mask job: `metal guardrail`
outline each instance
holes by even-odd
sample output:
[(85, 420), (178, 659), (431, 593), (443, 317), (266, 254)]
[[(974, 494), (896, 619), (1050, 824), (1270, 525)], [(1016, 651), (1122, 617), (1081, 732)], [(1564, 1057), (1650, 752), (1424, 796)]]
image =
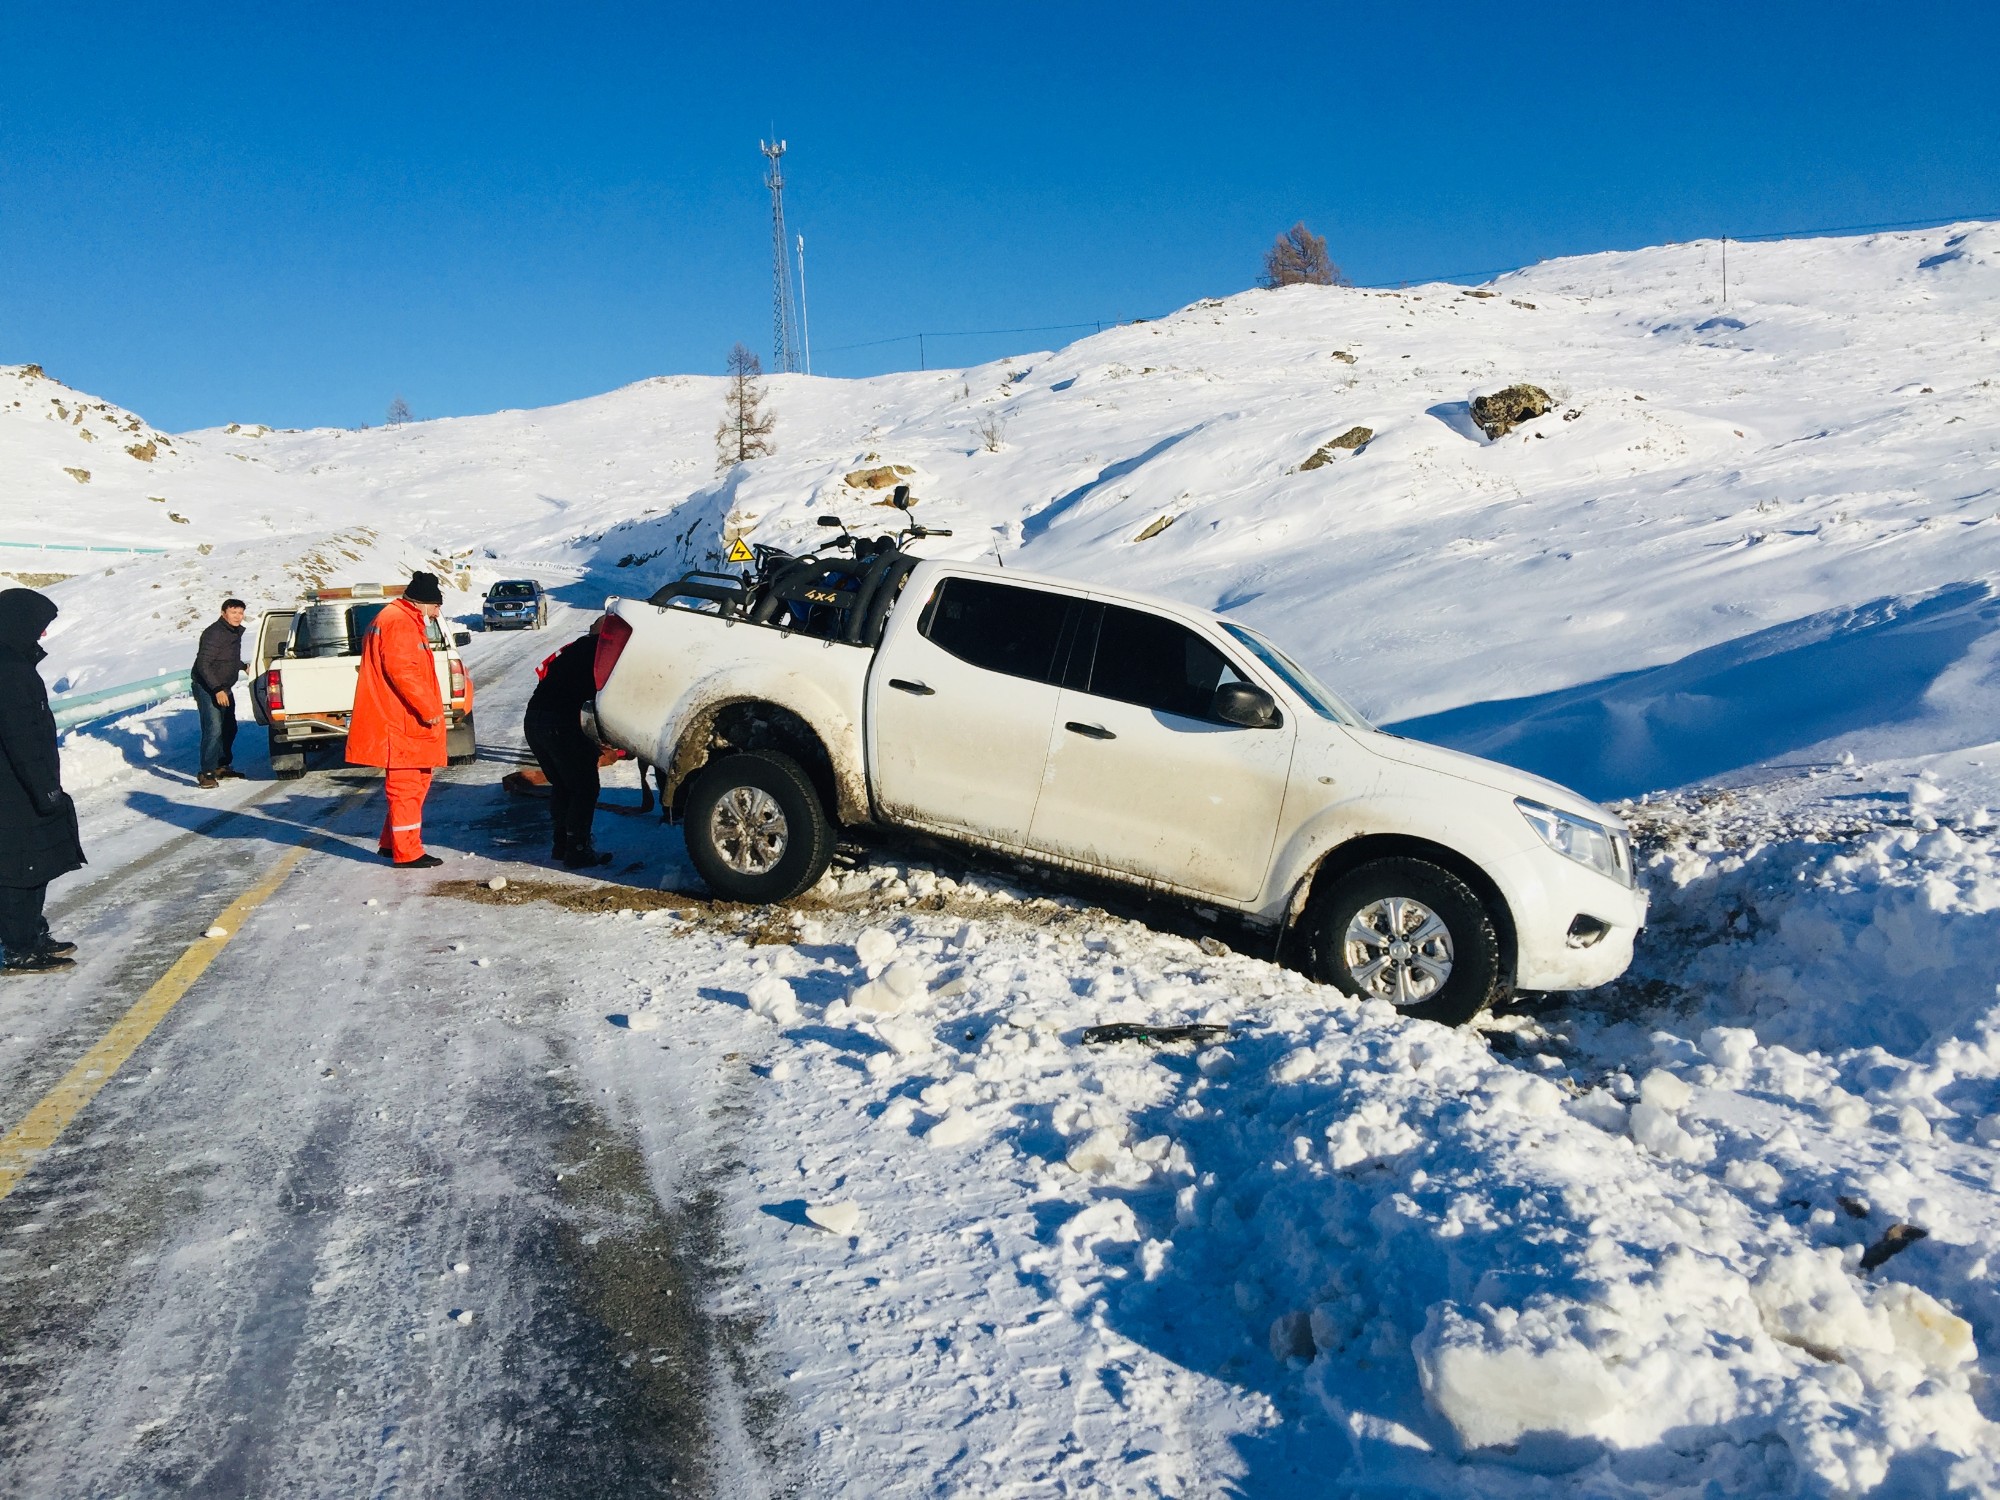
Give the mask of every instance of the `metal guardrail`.
[(191, 691), (190, 672), (183, 670), (163, 674), (141, 681), (88, 692), (59, 695), (50, 701), (58, 730), (65, 730), (82, 724), (147, 707)]
[(163, 547), (98, 545), (0, 541), (0, 548), (48, 552), (76, 552), (102, 554), (133, 555), (162, 555), (171, 550)]

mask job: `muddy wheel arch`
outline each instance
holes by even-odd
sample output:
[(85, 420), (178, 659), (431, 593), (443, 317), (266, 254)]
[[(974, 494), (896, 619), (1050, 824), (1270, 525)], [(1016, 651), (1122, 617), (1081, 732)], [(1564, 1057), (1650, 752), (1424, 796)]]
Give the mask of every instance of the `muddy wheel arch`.
[(664, 799), (679, 819), (694, 774), (718, 756), (756, 749), (776, 750), (792, 757), (806, 770), (830, 815), (841, 825), (852, 826), (870, 821), (865, 781), (856, 766), (838, 760), (818, 730), (799, 712), (763, 698), (748, 697), (725, 700), (705, 706), (686, 724), (670, 756), (660, 758)]

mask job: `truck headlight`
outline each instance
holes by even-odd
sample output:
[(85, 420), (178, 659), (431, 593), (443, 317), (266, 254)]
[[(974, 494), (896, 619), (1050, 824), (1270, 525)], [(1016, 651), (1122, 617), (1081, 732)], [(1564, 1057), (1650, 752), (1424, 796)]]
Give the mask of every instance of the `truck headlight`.
[(1550, 848), (1624, 885), (1631, 886), (1634, 879), (1629, 841), (1626, 836), (1603, 825), (1525, 798), (1516, 798), (1515, 804), (1527, 822)]

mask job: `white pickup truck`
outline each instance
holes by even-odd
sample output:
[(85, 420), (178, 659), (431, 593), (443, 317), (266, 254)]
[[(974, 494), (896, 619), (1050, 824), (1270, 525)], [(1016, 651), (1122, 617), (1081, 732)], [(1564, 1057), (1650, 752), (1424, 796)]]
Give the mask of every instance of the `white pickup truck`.
[(1578, 990), (1611, 981), (1627, 967), (1647, 907), (1624, 824), (1567, 789), (1488, 761), (1377, 731), (1273, 642), (1237, 622), (1174, 602), (968, 562), (917, 560), (900, 540), (842, 538), (801, 558), (759, 547), (755, 579), (694, 573), (645, 600), (612, 598), (596, 653), (595, 726), (601, 740), (655, 763), (698, 872), (721, 897), (750, 902), (784, 902), (814, 885), (828, 863), (837, 826), (898, 826), (1230, 910), (1277, 937), (1286, 956), (1322, 982), (1454, 1025), (1513, 990)]
[[(310, 591), (295, 609), (266, 611), (260, 620), (249, 678), (254, 716), (268, 731), (272, 772), (282, 780), (304, 774), (307, 751), (343, 749), (352, 712), (363, 640), (377, 612), (404, 591), (402, 585), (361, 584)], [(447, 749), (451, 764), (470, 763), (476, 756), (471, 680), (456, 648), (469, 644), (470, 632), (446, 633), (438, 619), (428, 621), (428, 635), (448, 722)]]

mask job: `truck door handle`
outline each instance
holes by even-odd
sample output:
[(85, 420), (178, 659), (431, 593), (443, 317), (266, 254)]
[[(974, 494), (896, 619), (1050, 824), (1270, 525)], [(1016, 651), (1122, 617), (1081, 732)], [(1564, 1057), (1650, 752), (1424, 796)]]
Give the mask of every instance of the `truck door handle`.
[(1091, 738), (1101, 740), (1111, 740), (1116, 738), (1116, 734), (1100, 725), (1069, 721), (1064, 726), (1069, 731)]
[(935, 690), (920, 681), (913, 681), (902, 679), (892, 678), (887, 682), (890, 687), (912, 694), (922, 696), (934, 695)]

